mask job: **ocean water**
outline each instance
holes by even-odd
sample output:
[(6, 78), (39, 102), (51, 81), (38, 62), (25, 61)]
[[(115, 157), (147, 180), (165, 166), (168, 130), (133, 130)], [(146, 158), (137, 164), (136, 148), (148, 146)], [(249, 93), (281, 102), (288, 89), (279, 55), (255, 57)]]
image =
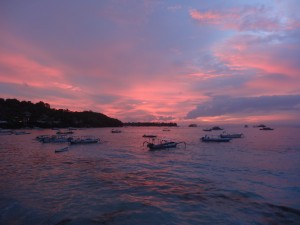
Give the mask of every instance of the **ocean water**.
[[(254, 127), (245, 128), (241, 127), (227, 127), (228, 132), (244, 132), (244, 138), (234, 139), (228, 143), (202, 143), (199, 138), (206, 133), (200, 128), (189, 128), (185, 127), (171, 128), (169, 132), (162, 131), (163, 128), (121, 128), (122, 133), (112, 134), (108, 128), (77, 130), (75, 135), (93, 135), (101, 138), (104, 143), (96, 144), (71, 146), (68, 152), (54, 153), (55, 149), (63, 147), (67, 144), (44, 144), (35, 140), (36, 135), (55, 134), (54, 130), (30, 130), (31, 134), (0, 136), (0, 224), (6, 225), (44, 225), (115, 224), (136, 225), (159, 224), (173, 225), (206, 224), (300, 224), (300, 128), (277, 127), (272, 131), (261, 131)], [(187, 146), (181, 145), (174, 149), (150, 151), (142, 144), (146, 139), (141, 136), (149, 133), (177, 141), (185, 141)]]

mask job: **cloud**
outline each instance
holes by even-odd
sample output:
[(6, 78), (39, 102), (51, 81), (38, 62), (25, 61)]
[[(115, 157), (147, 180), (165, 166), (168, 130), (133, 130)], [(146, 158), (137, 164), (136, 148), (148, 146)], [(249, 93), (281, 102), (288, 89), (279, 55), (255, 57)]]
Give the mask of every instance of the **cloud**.
[(299, 110), (300, 102), (300, 95), (284, 95), (280, 96), (271, 96), (249, 97), (245, 97), (239, 98), (231, 97), (227, 96), (215, 97), (210, 100), (199, 105), (195, 109), (187, 113), (186, 119), (194, 119), (200, 117), (204, 117), (219, 116), (231, 114), (250, 113), (254, 113), (259, 114), (263, 112), (264, 114), (275, 111), (284, 111)]
[(297, 60), (300, 56), (299, 40), (299, 35), (284, 37), (276, 35), (266, 35), (262, 36), (249, 34), (247, 35), (238, 35), (230, 38), (219, 45), (215, 52), (215, 56), (229, 67), (233, 67), (247, 69), (256, 69), (264, 71), (266, 73), (276, 73), (285, 74), (291, 76), (298, 76), (300, 68), (299, 64)]
[(281, 15), (275, 11), (271, 8), (263, 5), (257, 6), (248, 6), (232, 8), (225, 9), (219, 10), (212, 10), (202, 11), (195, 9), (191, 9), (189, 13), (191, 18), (198, 22), (200, 24), (214, 25), (219, 26), (223, 29), (231, 29), (241, 31), (276, 31), (293, 29), (297, 27), (298, 25), (297, 21), (291, 18), (285, 17)]

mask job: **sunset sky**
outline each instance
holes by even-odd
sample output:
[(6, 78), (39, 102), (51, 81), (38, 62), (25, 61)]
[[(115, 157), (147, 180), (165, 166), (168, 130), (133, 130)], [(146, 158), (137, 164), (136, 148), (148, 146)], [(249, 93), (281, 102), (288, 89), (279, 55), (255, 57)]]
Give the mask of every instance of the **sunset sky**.
[(43, 101), (49, 103), (52, 107), (79, 111), (90, 110), (103, 113), (126, 122), (133, 121), (153, 121), (187, 123), (193, 122), (202, 123), (291, 123), (300, 122), (300, 0), (209, 0), (186, 1), (138, 0), (114, 0), (106, 1), (84, 0), (47, 1), (35, 0), (2, 0), (0, 6), (0, 98), (16, 98), (34, 102)]

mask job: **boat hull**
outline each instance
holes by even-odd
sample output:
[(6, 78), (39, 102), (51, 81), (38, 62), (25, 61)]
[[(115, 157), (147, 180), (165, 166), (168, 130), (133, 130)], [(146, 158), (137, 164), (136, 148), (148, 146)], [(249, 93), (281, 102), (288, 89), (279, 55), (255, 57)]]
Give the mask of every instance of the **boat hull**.
[(66, 148), (56, 149), (55, 152), (56, 153), (64, 152), (69, 150), (69, 147), (64, 147)]
[(244, 135), (242, 133), (240, 134), (221, 134), (220, 137), (223, 138), (240, 138)]
[(215, 138), (203, 137), (201, 138), (202, 142), (228, 142), (232, 139), (230, 138)]
[(178, 143), (174, 142), (168, 142), (166, 143), (158, 144), (154, 144), (150, 143), (146, 146), (148, 146), (150, 150), (156, 150), (165, 149), (172, 148), (176, 148)]

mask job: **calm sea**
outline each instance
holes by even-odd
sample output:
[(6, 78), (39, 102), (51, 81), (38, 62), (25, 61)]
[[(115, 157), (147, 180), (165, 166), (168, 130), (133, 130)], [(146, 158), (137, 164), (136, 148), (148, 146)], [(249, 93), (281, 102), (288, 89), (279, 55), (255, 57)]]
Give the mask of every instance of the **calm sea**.
[[(97, 144), (71, 146), (68, 152), (54, 153), (55, 149), (63, 147), (67, 144), (44, 144), (35, 140), (36, 135), (55, 134), (54, 130), (30, 130), (31, 134), (0, 136), (0, 224), (29, 225), (119, 224), (132, 225), (162, 224), (171, 225), (208, 224), (300, 224), (300, 128), (275, 127), (274, 131), (262, 131), (252, 127), (246, 128), (242, 127), (227, 127), (228, 132), (244, 132), (244, 138), (235, 139), (228, 143), (203, 143), (198, 139), (206, 133), (200, 128), (181, 127), (162, 132), (163, 128), (121, 128), (122, 133), (112, 134), (110, 128), (77, 130), (75, 135), (93, 135), (101, 138), (105, 143)], [(174, 149), (155, 151), (150, 151), (142, 145), (145, 140), (141, 135), (150, 133), (173, 140), (187, 142), (186, 148), (182, 145)]]

